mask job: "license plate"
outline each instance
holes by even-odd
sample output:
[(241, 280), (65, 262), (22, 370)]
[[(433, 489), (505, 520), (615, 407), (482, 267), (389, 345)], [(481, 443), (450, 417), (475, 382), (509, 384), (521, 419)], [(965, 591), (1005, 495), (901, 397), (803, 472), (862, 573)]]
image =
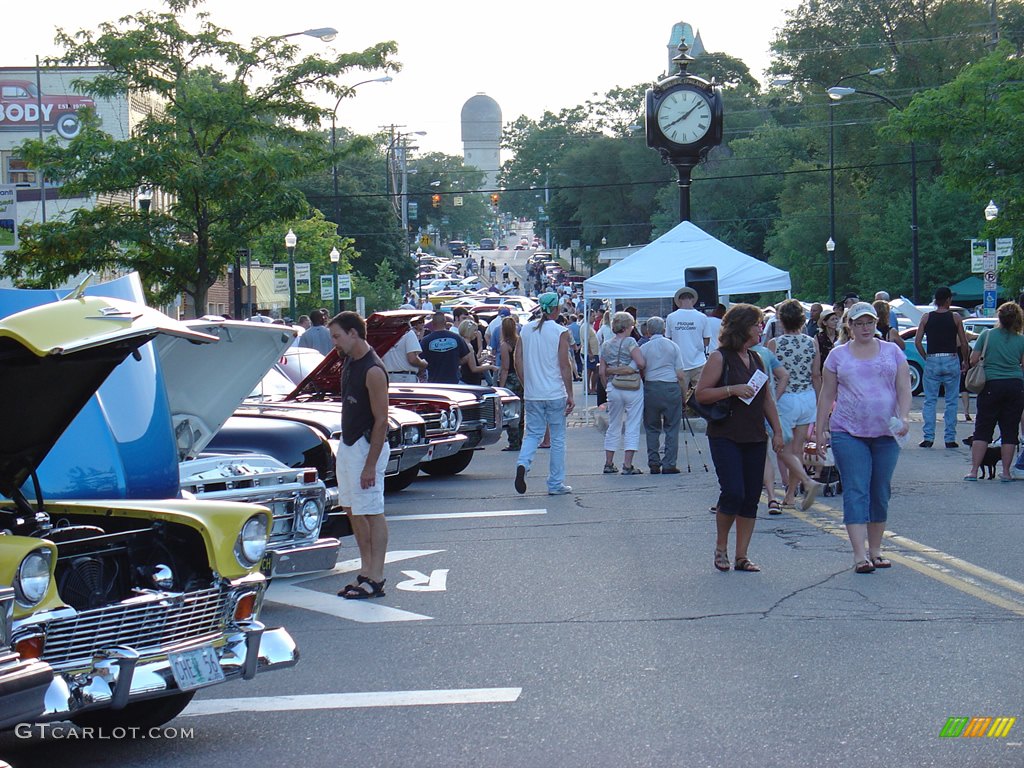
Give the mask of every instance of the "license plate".
[(177, 653), (173, 653), (168, 656), (174, 678), (180, 690), (190, 690), (223, 681), (225, 678), (214, 649), (209, 645), (193, 650)]
[(268, 551), (264, 555), (260, 564), (260, 571), (265, 577), (269, 578), (272, 576), (273, 566), (273, 553)]

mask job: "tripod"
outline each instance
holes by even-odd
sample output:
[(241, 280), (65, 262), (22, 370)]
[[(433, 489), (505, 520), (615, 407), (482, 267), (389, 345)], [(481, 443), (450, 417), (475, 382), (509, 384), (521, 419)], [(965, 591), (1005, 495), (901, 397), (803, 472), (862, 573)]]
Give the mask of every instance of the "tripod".
[(710, 472), (697, 440), (689, 418), (686, 414), (686, 409), (684, 404), (682, 419), (684, 428), (681, 430), (684, 438), (684, 453), (686, 460), (688, 473), (692, 472), (689, 455), (687, 431), (693, 438), (696, 450), (699, 456), (705, 472)]

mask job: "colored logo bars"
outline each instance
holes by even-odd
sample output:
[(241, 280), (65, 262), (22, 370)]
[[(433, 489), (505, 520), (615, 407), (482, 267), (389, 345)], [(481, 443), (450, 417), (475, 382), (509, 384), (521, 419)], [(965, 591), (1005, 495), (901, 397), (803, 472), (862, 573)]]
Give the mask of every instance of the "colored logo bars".
[(970, 737), (975, 738), (985, 737), (994, 738), (1005, 738), (1016, 721), (1016, 717), (949, 717), (939, 735), (942, 738)]

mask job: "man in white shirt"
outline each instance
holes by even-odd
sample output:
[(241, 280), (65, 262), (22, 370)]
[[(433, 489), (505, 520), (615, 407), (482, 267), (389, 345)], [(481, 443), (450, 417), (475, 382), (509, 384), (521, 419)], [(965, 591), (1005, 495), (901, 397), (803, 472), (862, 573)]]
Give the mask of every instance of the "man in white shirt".
[[(664, 336), (665, 320), (654, 315), (645, 322), (649, 338), (643, 346), (643, 354), (645, 359), (643, 421), (646, 433), (649, 467), (652, 474), (677, 474), (678, 437), (682, 414), (682, 400), (680, 394), (680, 384), (685, 380), (685, 370), (681, 352), (678, 346)], [(665, 437), (663, 456), (659, 448), (660, 437), (663, 432)]]
[(706, 349), (710, 341), (710, 331), (707, 316), (693, 307), (698, 298), (697, 290), (685, 285), (675, 293), (675, 302), (677, 309), (665, 318), (665, 336), (677, 344), (682, 355), (686, 377), (680, 382), (684, 395), (698, 381), (706, 359)]
[(382, 356), (382, 361), (387, 371), (389, 382), (398, 383), (416, 383), (419, 373), (427, 368), (427, 363), (420, 355), (422, 350), (418, 337), (410, 326), (401, 338), (389, 349)]
[(708, 354), (718, 348), (718, 339), (722, 322), (726, 309), (724, 305), (719, 303), (714, 309), (709, 311), (708, 316), (709, 339), (708, 350)]
[(539, 319), (526, 323), (515, 351), (515, 365), (524, 386), (526, 429), (518, 459), (514, 487), (520, 495), (526, 492), (526, 477), (537, 449), (547, 429), (550, 433), (549, 471), (547, 484), (549, 496), (572, 493), (572, 487), (565, 484), (566, 417), (574, 408), (568, 329), (557, 322), (560, 311), (558, 293), (548, 292), (538, 297), (542, 315)]

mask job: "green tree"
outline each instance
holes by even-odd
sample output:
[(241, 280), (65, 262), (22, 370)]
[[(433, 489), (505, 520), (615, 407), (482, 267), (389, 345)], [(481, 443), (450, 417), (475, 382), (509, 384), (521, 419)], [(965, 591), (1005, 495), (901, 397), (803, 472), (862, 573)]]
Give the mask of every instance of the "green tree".
[(114, 268), (138, 270), (157, 300), (185, 291), (198, 309), (206, 306), (206, 292), (233, 259), (236, 248), (245, 246), (268, 222), (292, 220), (306, 212), (307, 204), (292, 182), (329, 158), (321, 136), (302, 129), (317, 125), (329, 113), (306, 98), (310, 89), (339, 97), (352, 94), (335, 80), (349, 69), (398, 69), (390, 59), (395, 43), (382, 43), (361, 52), (340, 54), (329, 60), (314, 55), (296, 61), (297, 47), (281, 38), (256, 38), (248, 46), (230, 41), (230, 32), (215, 25), (203, 11), (196, 14), (197, 31), (188, 31), (180, 18), (201, 5), (201, 0), (166, 0), (166, 13), (141, 12), (101, 26), (97, 33), (57, 34), (65, 53), (54, 63), (69, 65), (102, 63), (106, 70), (91, 81), (77, 83), (80, 90), (94, 97), (110, 98), (138, 92), (158, 98), (165, 108), (143, 120), (126, 140), (114, 140), (93, 116), (85, 121), (81, 133), (64, 147), (54, 140), (27, 142), (20, 151), (30, 165), (63, 182), (66, 194), (126, 197), (141, 183), (160, 188), (170, 201), (167, 207), (143, 214), (122, 203), (74, 213), (71, 218), (26, 228), (24, 245), (4, 263), (3, 274), (37, 283), (55, 283), (86, 271)]

